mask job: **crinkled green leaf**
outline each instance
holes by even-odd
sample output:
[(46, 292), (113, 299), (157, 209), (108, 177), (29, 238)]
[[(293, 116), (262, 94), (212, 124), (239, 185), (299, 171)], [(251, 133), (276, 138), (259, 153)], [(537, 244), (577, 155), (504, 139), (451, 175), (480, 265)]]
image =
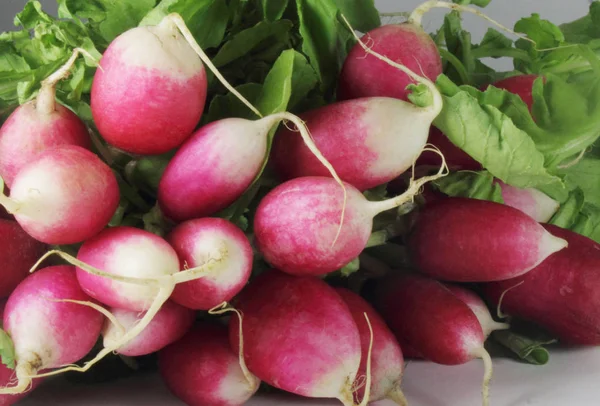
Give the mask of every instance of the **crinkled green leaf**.
[(13, 342), (10, 337), (4, 330), (0, 329), (0, 355), (2, 363), (11, 369), (14, 369), (16, 365), (16, 356)]
[(560, 25), (560, 28), (564, 35), (566, 40), (571, 43), (587, 43), (592, 40), (600, 38), (600, 2), (594, 0), (590, 5), (590, 10), (589, 14), (572, 22)]
[(560, 171), (561, 174), (565, 175), (565, 181), (570, 184), (578, 186), (584, 192), (586, 201), (600, 207), (600, 159), (592, 158), (584, 158), (576, 164)]
[(600, 207), (590, 203), (585, 203), (576, 220), (570, 225), (570, 229), (580, 234), (590, 238), (599, 243), (600, 243)]
[(470, 171), (459, 171), (434, 181), (435, 186), (446, 195), (454, 197), (462, 197), (493, 201), (500, 203), (504, 203), (500, 186), (495, 181), (494, 177), (487, 171), (474, 172)]
[(564, 228), (568, 228), (575, 222), (585, 203), (585, 197), (583, 191), (577, 187), (570, 194), (568, 199), (563, 203), (561, 205), (559, 209), (548, 223)]

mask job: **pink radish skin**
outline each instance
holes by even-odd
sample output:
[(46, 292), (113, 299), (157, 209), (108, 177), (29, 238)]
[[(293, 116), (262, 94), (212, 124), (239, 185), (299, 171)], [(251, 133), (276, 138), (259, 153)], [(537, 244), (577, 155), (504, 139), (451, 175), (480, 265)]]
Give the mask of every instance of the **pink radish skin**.
[(553, 253), (559, 251), (567, 246), (567, 242), (550, 234), (534, 220), (517, 209), (498, 203), (474, 199), (458, 198), (447, 198), (429, 204), (421, 212), (409, 240), (409, 249), (412, 260), (419, 270), (432, 277), (442, 280), (464, 282), (482, 282), (509, 279), (523, 274), (532, 269)]
[(286, 182), (278, 186), (263, 198), (255, 214), (254, 229), (257, 246), (269, 264), (287, 273), (301, 275), (321, 275), (341, 268), (359, 255), (364, 249), (372, 230), (373, 217), (380, 212), (391, 209), (411, 200), (426, 180), (425, 178), (412, 184), (407, 192), (395, 198), (378, 202), (370, 202), (355, 188), (346, 183), (347, 198), (342, 227), (338, 235), (342, 211), (344, 194), (338, 184), (332, 178), (318, 177), (303, 177)]
[(238, 355), (234, 353), (229, 345), (227, 328), (217, 325), (201, 322), (191, 331), (178, 341), (159, 352), (159, 367), (162, 378), (172, 393), (188, 405), (193, 406), (240, 406), (246, 403), (258, 390), (260, 381), (255, 378), (249, 381), (240, 366)]
[[(345, 288), (335, 288), (337, 292), (348, 307), (359, 330), (361, 342), (362, 356), (358, 376), (366, 376), (367, 366), (367, 360), (370, 344), (370, 330), (364, 316), (366, 312), (373, 330), (372, 361), (372, 382), (371, 393), (369, 401), (374, 402), (388, 398), (393, 400), (397, 405), (407, 405), (406, 401), (400, 387), (404, 370), (404, 360), (401, 348), (396, 339), (379, 314), (375, 311), (371, 305), (358, 295)], [(355, 401), (359, 402), (364, 396), (364, 386), (355, 392)]]
[(2, 249), (0, 252), (0, 262), (2, 265), (2, 275), (0, 279), (0, 297), (8, 297), (20, 282), (27, 277), (31, 268), (47, 249), (46, 245), (37, 241), (31, 237), (14, 221), (0, 219), (0, 245)]
[(206, 262), (211, 250), (218, 249), (226, 251), (224, 262), (203, 278), (183, 283), (177, 285), (171, 297), (172, 300), (191, 309), (200, 310), (209, 310), (224, 302), (230, 301), (247, 283), (252, 270), (253, 258), (253, 251), (248, 239), (242, 231), (229, 221), (219, 218), (206, 218), (187, 221), (176, 227), (166, 238), (178, 254), (181, 264), (181, 268), (199, 266)]
[[(318, 278), (292, 276), (276, 271), (267, 271), (256, 278), (237, 298), (236, 306), (243, 315), (243, 340), (245, 361), (250, 371), (263, 381), (280, 389), (303, 396), (314, 398), (337, 398), (346, 405), (354, 405), (351, 388), (357, 375), (361, 359), (361, 345), (359, 331), (348, 308), (336, 291)], [(239, 320), (234, 316), (230, 323), (230, 342), (236, 353), (239, 348)]]
[(17, 359), (16, 375), (18, 379), (16, 386), (0, 389), (1, 394), (26, 392), (31, 382), (31, 376), (44, 369), (56, 368), (66, 364), (72, 364), (86, 355), (93, 347), (100, 335), (104, 317), (96, 310), (81, 304), (56, 301), (64, 299), (89, 302), (92, 300), (81, 288), (77, 280), (74, 266), (51, 266), (43, 269), (27, 277), (10, 296), (4, 312), (4, 327), (13, 340)]
[(522, 276), (504, 281), (484, 284), (484, 293), (493, 305), (497, 305), (502, 294), (506, 292), (501, 303), (501, 310), (508, 314), (535, 322), (547, 329), (566, 344), (600, 346), (600, 245), (592, 240), (571, 231), (550, 225), (543, 226), (555, 236), (566, 240), (570, 243), (567, 248), (552, 255), (534, 269)]
[(463, 302), (473, 311), (481, 325), (486, 340), (492, 332), (498, 330), (504, 330), (510, 328), (509, 324), (496, 322), (492, 317), (488, 308), (484, 301), (476, 293), (469, 289), (453, 284), (443, 284), (449, 290), (459, 299)]
[(27, 233), (36, 239), (49, 244), (73, 244), (86, 240), (101, 231), (108, 223), (119, 203), (119, 188), (115, 177), (110, 168), (95, 155), (88, 150), (75, 146), (61, 146), (44, 151), (22, 169), (14, 180), (10, 193), (10, 198), (2, 196), (0, 201), (15, 218)]
[(69, 109), (59, 104), (55, 104), (55, 108), (50, 113), (39, 109), (36, 99), (19, 107), (12, 113), (0, 129), (0, 174), (7, 185), (11, 186), (18, 172), (29, 163), (41, 152), (54, 147), (64, 145), (76, 145), (87, 149), (91, 148), (91, 140), (85, 124)]
[[(387, 57), (396, 62), (403, 64), (413, 71), (418, 72), (431, 80), (435, 80), (442, 72), (442, 62), (436, 46), (432, 39), (420, 26), (411, 24), (400, 24), (396, 25), (384, 25), (368, 32), (361, 39), (374, 51)], [(338, 100), (355, 99), (365, 97), (389, 97), (408, 100), (407, 86), (415, 82), (404, 73), (366, 53), (359, 45), (355, 45), (347, 56), (340, 75), (338, 89)]]
[[(191, 310), (170, 301), (167, 301), (141, 334), (123, 346), (119, 348), (118, 352), (123, 355), (135, 357), (150, 354), (158, 351), (183, 337), (192, 326), (195, 319), (195, 312)], [(144, 314), (134, 311), (113, 308), (109, 310), (126, 331), (132, 328), (142, 318)], [(117, 341), (124, 332), (107, 320), (103, 332), (105, 348), (111, 346), (113, 342)]]
[(207, 79), (204, 66), (170, 19), (165, 19), (156, 26), (136, 27), (122, 34), (113, 41), (105, 52), (94, 77), (91, 94), (91, 107), (94, 120), (102, 137), (113, 146), (134, 154), (160, 154), (177, 147), (190, 135), (199, 121), (206, 101)]
[(498, 179), (496, 182), (500, 185), (503, 200), (506, 205), (516, 208), (529, 216), (538, 222), (543, 223), (547, 222), (552, 218), (559, 208), (560, 204), (556, 201), (537, 189), (529, 188), (523, 189), (508, 185)]

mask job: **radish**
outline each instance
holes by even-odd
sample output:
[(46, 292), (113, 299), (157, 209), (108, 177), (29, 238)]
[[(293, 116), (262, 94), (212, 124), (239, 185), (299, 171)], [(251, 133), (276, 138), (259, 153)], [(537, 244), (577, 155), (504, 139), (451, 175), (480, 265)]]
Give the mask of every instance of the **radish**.
[[(119, 347), (118, 352), (123, 355), (132, 357), (150, 354), (158, 351), (183, 337), (192, 326), (195, 319), (195, 312), (168, 300), (163, 305), (140, 335), (126, 344)], [(111, 348), (119, 340), (126, 330), (131, 330), (146, 314), (129, 310), (112, 308), (110, 310), (118, 324), (106, 320), (103, 335), (105, 348)]]
[(84, 50), (76, 48), (71, 57), (61, 68), (43, 81), (37, 99), (28, 102), (18, 107), (8, 118), (0, 129), (0, 174), (7, 185), (11, 186), (18, 172), (41, 152), (52, 147), (62, 145), (76, 145), (88, 149), (92, 146), (87, 127), (73, 112), (56, 101), (56, 84), (67, 76), (80, 52), (87, 54)]
[(229, 221), (219, 218), (206, 218), (187, 221), (177, 226), (166, 238), (177, 253), (181, 263), (189, 267), (195, 267), (204, 264), (211, 249), (226, 251), (224, 262), (206, 277), (177, 285), (171, 297), (172, 300), (191, 309), (200, 310), (209, 310), (224, 302), (231, 300), (247, 283), (252, 270), (253, 260), (253, 252), (249, 240), (242, 231)]
[(83, 304), (90, 303), (91, 299), (81, 288), (77, 280), (75, 268), (70, 266), (51, 266), (43, 269), (25, 279), (10, 296), (4, 312), (4, 328), (14, 341), (17, 364), (15, 371), (18, 382), (15, 386), (0, 388), (0, 394), (17, 394), (27, 391), (38, 371), (58, 367), (76, 362), (91, 350), (99, 337), (104, 317), (101, 313)]
[(534, 82), (540, 76), (533, 74), (527, 75), (517, 75), (496, 82), (492, 84), (495, 87), (506, 90), (511, 93), (518, 95), (526, 104), (531, 112), (533, 101), (532, 91)]
[(241, 406), (257, 392), (261, 381), (240, 367), (239, 358), (232, 350), (228, 342), (228, 333), (227, 328), (205, 322), (201, 322), (191, 331), (178, 341), (159, 352), (159, 367), (161, 375), (167, 386), (173, 394), (190, 406)]
[(565, 239), (569, 244), (567, 248), (552, 255), (534, 269), (522, 276), (504, 281), (484, 284), (484, 294), (495, 305), (499, 303), (503, 311), (511, 315), (535, 322), (547, 329), (565, 343), (576, 345), (600, 345), (600, 245), (592, 240), (571, 231), (551, 225), (544, 225), (546, 229), (557, 237)]
[[(471, 170), (476, 171), (482, 169), (482, 165), (461, 149), (453, 144), (440, 130), (432, 126), (429, 133), (428, 142), (436, 147), (441, 151), (445, 158), (448, 166), (450, 170)], [(416, 161), (416, 166), (432, 166), (439, 167), (441, 162), (440, 156), (430, 153), (422, 153)]]
[(36, 158), (21, 169), (13, 182), (9, 198), (0, 192), (0, 203), (9, 211), (28, 234), (40, 241), (50, 244), (71, 244), (78, 243), (97, 234), (108, 224), (119, 203), (119, 189), (115, 176), (109, 167), (91, 152), (78, 146), (64, 145), (45, 150), (38, 154)]
[[(254, 219), (254, 230), (257, 246), (268, 263), (284, 272), (300, 275), (322, 275), (339, 269), (358, 256), (365, 247), (372, 231), (374, 216), (384, 211), (392, 209), (412, 200), (426, 182), (444, 176), (443, 170), (447, 169), (443, 166), (437, 174), (412, 181), (407, 191), (402, 195), (383, 201), (369, 201), (355, 188), (346, 183), (346, 208), (342, 211), (344, 196), (334, 179), (323, 177), (307, 177), (297, 178), (277, 186), (264, 197), (257, 208)], [(343, 212), (343, 222), (340, 228), (339, 219)]]
[(560, 203), (537, 189), (530, 188), (522, 189), (506, 184), (499, 180), (495, 180), (500, 186), (503, 200), (506, 205), (513, 207), (523, 212), (531, 217), (538, 222), (543, 223), (548, 222), (559, 209)]
[[(359, 376), (366, 376), (367, 360), (370, 344), (370, 329), (363, 314), (367, 314), (372, 327), (374, 339), (372, 345), (372, 382), (371, 393), (369, 401), (374, 402), (388, 398), (392, 400), (399, 405), (408, 405), (400, 386), (404, 370), (404, 360), (401, 348), (396, 339), (379, 314), (360, 296), (345, 288), (335, 288), (337, 292), (348, 307), (357, 325), (360, 334), (362, 353), (361, 364), (359, 370)], [(364, 388), (360, 387), (355, 394), (355, 400), (362, 399), (364, 395)]]
[[(359, 331), (348, 308), (336, 291), (318, 278), (292, 276), (276, 271), (268, 271), (258, 276), (237, 298), (236, 305), (243, 316), (241, 329), (237, 318), (232, 318), (230, 324), (230, 338), (232, 347), (237, 351), (242, 340), (244, 358), (249, 370), (263, 381), (273, 386), (298, 395), (315, 398), (337, 398), (345, 405), (353, 405), (353, 386), (361, 361), (361, 345)], [(371, 375), (367, 371), (365, 397), (361, 404), (366, 404), (370, 396)], [(244, 332), (240, 341), (240, 330)]]
[(486, 304), (476, 293), (471, 290), (455, 284), (443, 284), (449, 290), (459, 299), (463, 302), (473, 311), (481, 325), (486, 340), (492, 332), (498, 330), (505, 330), (510, 328), (510, 324), (497, 322), (493, 319)]
[(383, 280), (378, 286), (375, 302), (376, 307), (399, 339), (406, 342), (427, 359), (439, 364), (450, 365), (463, 364), (476, 358), (481, 358), (486, 366), (482, 390), (484, 406), (489, 404), (489, 385), (492, 375), (492, 361), (484, 346), (485, 336), (481, 325), (472, 310), (449, 290), (440, 283), (432, 279), (416, 275), (397, 275), (392, 278)]
[(568, 243), (563, 239), (553, 236), (534, 220), (517, 209), (495, 202), (463, 198), (447, 198), (427, 204), (420, 213), (409, 239), (409, 251), (412, 260), (419, 270), (435, 278), (449, 281), (470, 282), (482, 282), (508, 279), (524, 274), (535, 267), (552, 254), (566, 247)]
[(0, 245), (2, 249), (0, 252), (0, 262), (2, 265), (2, 276), (0, 279), (0, 298), (9, 296), (19, 283), (28, 275), (28, 271), (38, 259), (46, 250), (46, 245), (37, 241), (31, 237), (14, 221), (0, 219)]

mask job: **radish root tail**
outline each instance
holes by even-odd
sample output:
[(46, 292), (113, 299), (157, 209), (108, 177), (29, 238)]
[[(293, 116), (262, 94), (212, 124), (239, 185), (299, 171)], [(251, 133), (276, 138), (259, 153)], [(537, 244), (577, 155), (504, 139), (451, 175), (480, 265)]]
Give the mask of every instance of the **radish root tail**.
[(481, 358), (484, 364), (484, 376), (482, 386), (482, 406), (489, 406), (490, 403), (489, 398), (489, 387), (492, 379), (493, 373), (493, 367), (492, 360), (488, 352), (482, 347), (473, 354), (479, 358)]
[(408, 406), (408, 402), (402, 390), (398, 387), (394, 389), (387, 395), (387, 398), (394, 402), (396, 404), (400, 406)]
[(14, 386), (9, 386), (0, 388), (0, 395), (13, 395), (20, 394), (24, 393), (28, 391), (32, 388), (32, 381), (35, 376), (36, 370), (33, 366), (33, 363), (25, 360), (24, 362), (18, 362), (15, 369), (16, 383)]
[(503, 291), (499, 298), (498, 302), (497, 309), (496, 308), (498, 318), (503, 319), (505, 319), (509, 317), (509, 315), (503, 313), (501, 309), (501, 306), (505, 296), (511, 290), (516, 288), (524, 283), (524, 281), (522, 281), (510, 287)]
[(360, 406), (365, 406), (369, 403), (372, 380), (372, 354), (374, 339), (374, 334), (371, 323), (367, 314), (363, 313), (370, 332), (370, 337), (369, 348), (367, 356), (366, 375), (366, 385), (363, 398), (359, 405)]

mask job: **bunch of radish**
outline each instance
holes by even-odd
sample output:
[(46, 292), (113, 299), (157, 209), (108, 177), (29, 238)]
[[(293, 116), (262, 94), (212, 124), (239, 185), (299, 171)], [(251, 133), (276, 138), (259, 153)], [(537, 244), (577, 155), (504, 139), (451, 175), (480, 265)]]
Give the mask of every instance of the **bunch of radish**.
[[(0, 404), (11, 404), (45, 378), (71, 371), (85, 372), (112, 353), (134, 358), (158, 353), (158, 370), (169, 390), (188, 405), (237, 406), (249, 400), (263, 384), (304, 397), (337, 399), (344, 406), (362, 406), (385, 398), (404, 406), (411, 400), (402, 390), (406, 357), (447, 365), (483, 360), (482, 400), (489, 405), (493, 362), (484, 345), (488, 337), (510, 328), (510, 320), (494, 320), (487, 305), (540, 325), (571, 345), (600, 345), (600, 246), (584, 236), (547, 224), (560, 209), (560, 203), (535, 188), (519, 188), (495, 178), (503, 203), (444, 195), (427, 187), (456, 170), (479, 171), (483, 166), (453, 143), (432, 124), (444, 109), (445, 97), (435, 83), (444, 66), (436, 44), (421, 26), (422, 15), (435, 6), (477, 14), (504, 28), (470, 7), (429, 0), (413, 12), (406, 23), (375, 28), (360, 39), (344, 16), (340, 17), (357, 41), (341, 68), (335, 102), (294, 114), (286, 111), (265, 115), (232, 86), (213, 64), (179, 14), (168, 14), (157, 24), (132, 28), (115, 37), (98, 61), (78, 47), (62, 67), (42, 81), (37, 97), (17, 108), (0, 129), (0, 203), (9, 214), (0, 221), (2, 271), (0, 299), (8, 298), (3, 313), (3, 331), (14, 347), (14, 369), (0, 364)], [(159, 214), (162, 229), (140, 226), (139, 218), (123, 218), (125, 208), (141, 199), (115, 155), (134, 160), (168, 153), (170, 158), (157, 184), (150, 214)], [(97, 66), (91, 86), (92, 127), (57, 99), (57, 85), (69, 74), (80, 54)], [(393, 217), (388, 223), (402, 222), (403, 264), (381, 266), (373, 278), (368, 261), (377, 225)], [(200, 124), (208, 101), (211, 75), (255, 115), (255, 120), (233, 117)], [(493, 85), (518, 94), (531, 110), (534, 74), (500, 81)], [(361, 274), (374, 279), (362, 289), (338, 276), (358, 260)], [(248, 204), (248, 192), (258, 185), (260, 198)], [(425, 106), (412, 101), (417, 93), (430, 101)], [(373, 191), (388, 188), (384, 197), (373, 198)], [(418, 199), (426, 190), (435, 198)]]

